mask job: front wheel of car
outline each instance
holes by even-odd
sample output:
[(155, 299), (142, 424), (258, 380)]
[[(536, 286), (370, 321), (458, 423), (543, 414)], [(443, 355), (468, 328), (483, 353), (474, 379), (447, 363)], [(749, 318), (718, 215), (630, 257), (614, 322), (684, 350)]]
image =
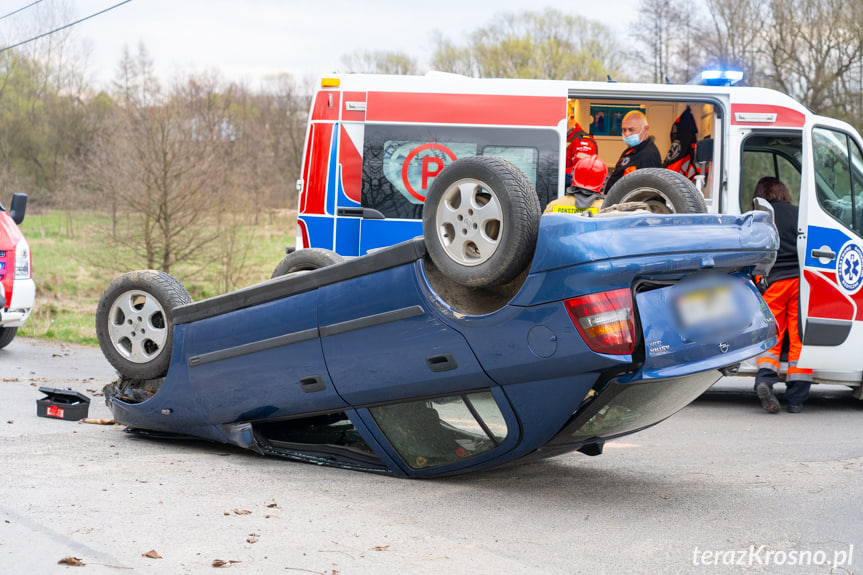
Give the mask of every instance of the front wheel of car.
[(431, 259), (446, 277), (459, 284), (475, 288), (501, 285), (513, 280), (530, 264), (536, 245), (540, 214), (539, 200), (533, 187), (522, 171), (506, 160), (488, 156), (471, 156), (455, 161), (436, 176), (428, 192), (423, 210), (423, 231), (427, 251)]
[(343, 262), (345, 258), (333, 251), (321, 248), (304, 248), (285, 255), (275, 268), (271, 276), (271, 279), (301, 271), (310, 271), (338, 264)]
[(18, 329), (17, 327), (0, 327), (0, 349), (6, 347), (14, 338), (17, 333)]
[(168, 274), (160, 271), (147, 270), (127, 273), (113, 280), (102, 294), (96, 310), (96, 332), (100, 347), (109, 363), (125, 378), (142, 380), (159, 378), (166, 374), (170, 363), (173, 338), (173, 312), (177, 307), (192, 302), (188, 292), (180, 282)]
[(663, 214), (678, 213), (702, 213), (707, 211), (703, 196), (688, 178), (677, 172), (662, 168), (642, 168), (629, 173), (616, 182), (606, 194), (602, 207), (607, 208), (615, 205), (640, 202), (646, 204), (650, 212)]

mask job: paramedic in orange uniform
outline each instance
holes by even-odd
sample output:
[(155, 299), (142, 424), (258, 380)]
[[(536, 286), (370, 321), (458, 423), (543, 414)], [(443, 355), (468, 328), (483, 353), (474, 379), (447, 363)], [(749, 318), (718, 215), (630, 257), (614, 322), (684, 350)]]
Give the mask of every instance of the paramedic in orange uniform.
[(755, 389), (763, 408), (770, 413), (777, 413), (781, 408), (772, 386), (778, 381), (780, 365), (780, 353), (787, 328), (789, 346), (785, 396), (789, 413), (799, 413), (809, 394), (812, 378), (812, 370), (798, 368), (797, 363), (801, 350), (799, 326), (799, 269), (797, 251), (797, 233), (798, 207), (792, 204), (788, 189), (778, 178), (764, 177), (757, 182), (754, 197), (768, 200), (774, 209), (775, 223), (779, 233), (780, 245), (775, 264), (766, 279), (767, 287), (763, 296), (775, 318), (778, 341), (773, 348), (759, 356), (757, 360), (758, 370), (755, 381)]
[(662, 168), (662, 159), (652, 136), (648, 136), (649, 128), (646, 116), (638, 110), (632, 110), (624, 116), (621, 126), (622, 137), (627, 147), (620, 157), (605, 186), (605, 193), (609, 191), (616, 181), (625, 175), (637, 169), (646, 168)]

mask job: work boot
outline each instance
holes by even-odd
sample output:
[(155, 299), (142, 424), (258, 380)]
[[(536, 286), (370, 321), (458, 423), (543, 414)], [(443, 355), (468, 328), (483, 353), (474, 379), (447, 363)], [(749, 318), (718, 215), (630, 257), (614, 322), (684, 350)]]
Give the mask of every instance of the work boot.
[(764, 410), (770, 413), (778, 413), (780, 410), (780, 405), (770, 386), (765, 383), (760, 383), (756, 385), (756, 392), (759, 399)]
[(797, 413), (801, 413), (802, 409), (802, 405), (798, 404), (788, 404), (787, 409), (788, 413), (796, 414)]

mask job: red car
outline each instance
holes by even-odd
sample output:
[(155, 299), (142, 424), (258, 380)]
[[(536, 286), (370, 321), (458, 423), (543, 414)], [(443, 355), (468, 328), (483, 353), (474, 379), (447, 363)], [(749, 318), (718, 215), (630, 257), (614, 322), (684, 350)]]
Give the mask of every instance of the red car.
[(24, 219), (27, 200), (26, 194), (15, 193), (8, 211), (0, 203), (0, 287), (0, 349), (8, 345), (14, 338), (19, 327), (23, 325), (31, 313), (35, 297), (35, 284), (31, 277), (32, 266), (30, 248), (18, 226)]

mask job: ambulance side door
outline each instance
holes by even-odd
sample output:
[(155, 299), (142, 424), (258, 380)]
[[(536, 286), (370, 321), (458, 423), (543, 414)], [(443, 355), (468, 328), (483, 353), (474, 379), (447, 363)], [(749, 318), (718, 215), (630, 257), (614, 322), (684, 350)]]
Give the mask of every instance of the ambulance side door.
[(836, 370), (859, 370), (863, 364), (859, 351), (863, 345), (863, 150), (859, 136), (847, 124), (818, 117), (815, 124), (808, 120), (804, 136), (803, 165), (798, 244), (798, 253), (801, 265), (800, 306), (803, 346), (799, 362), (801, 367)]
[(335, 209), (333, 248), (339, 254), (350, 257), (360, 255), (365, 252), (360, 248), (362, 222), (367, 217), (375, 217), (374, 213), (370, 214), (361, 206), (361, 197), (363, 173), (362, 157), (366, 107), (366, 93), (346, 91), (342, 93), (341, 122), (336, 125), (336, 144), (331, 151), (333, 158), (331, 162), (330, 183), (328, 187), (328, 199), (335, 202)]

